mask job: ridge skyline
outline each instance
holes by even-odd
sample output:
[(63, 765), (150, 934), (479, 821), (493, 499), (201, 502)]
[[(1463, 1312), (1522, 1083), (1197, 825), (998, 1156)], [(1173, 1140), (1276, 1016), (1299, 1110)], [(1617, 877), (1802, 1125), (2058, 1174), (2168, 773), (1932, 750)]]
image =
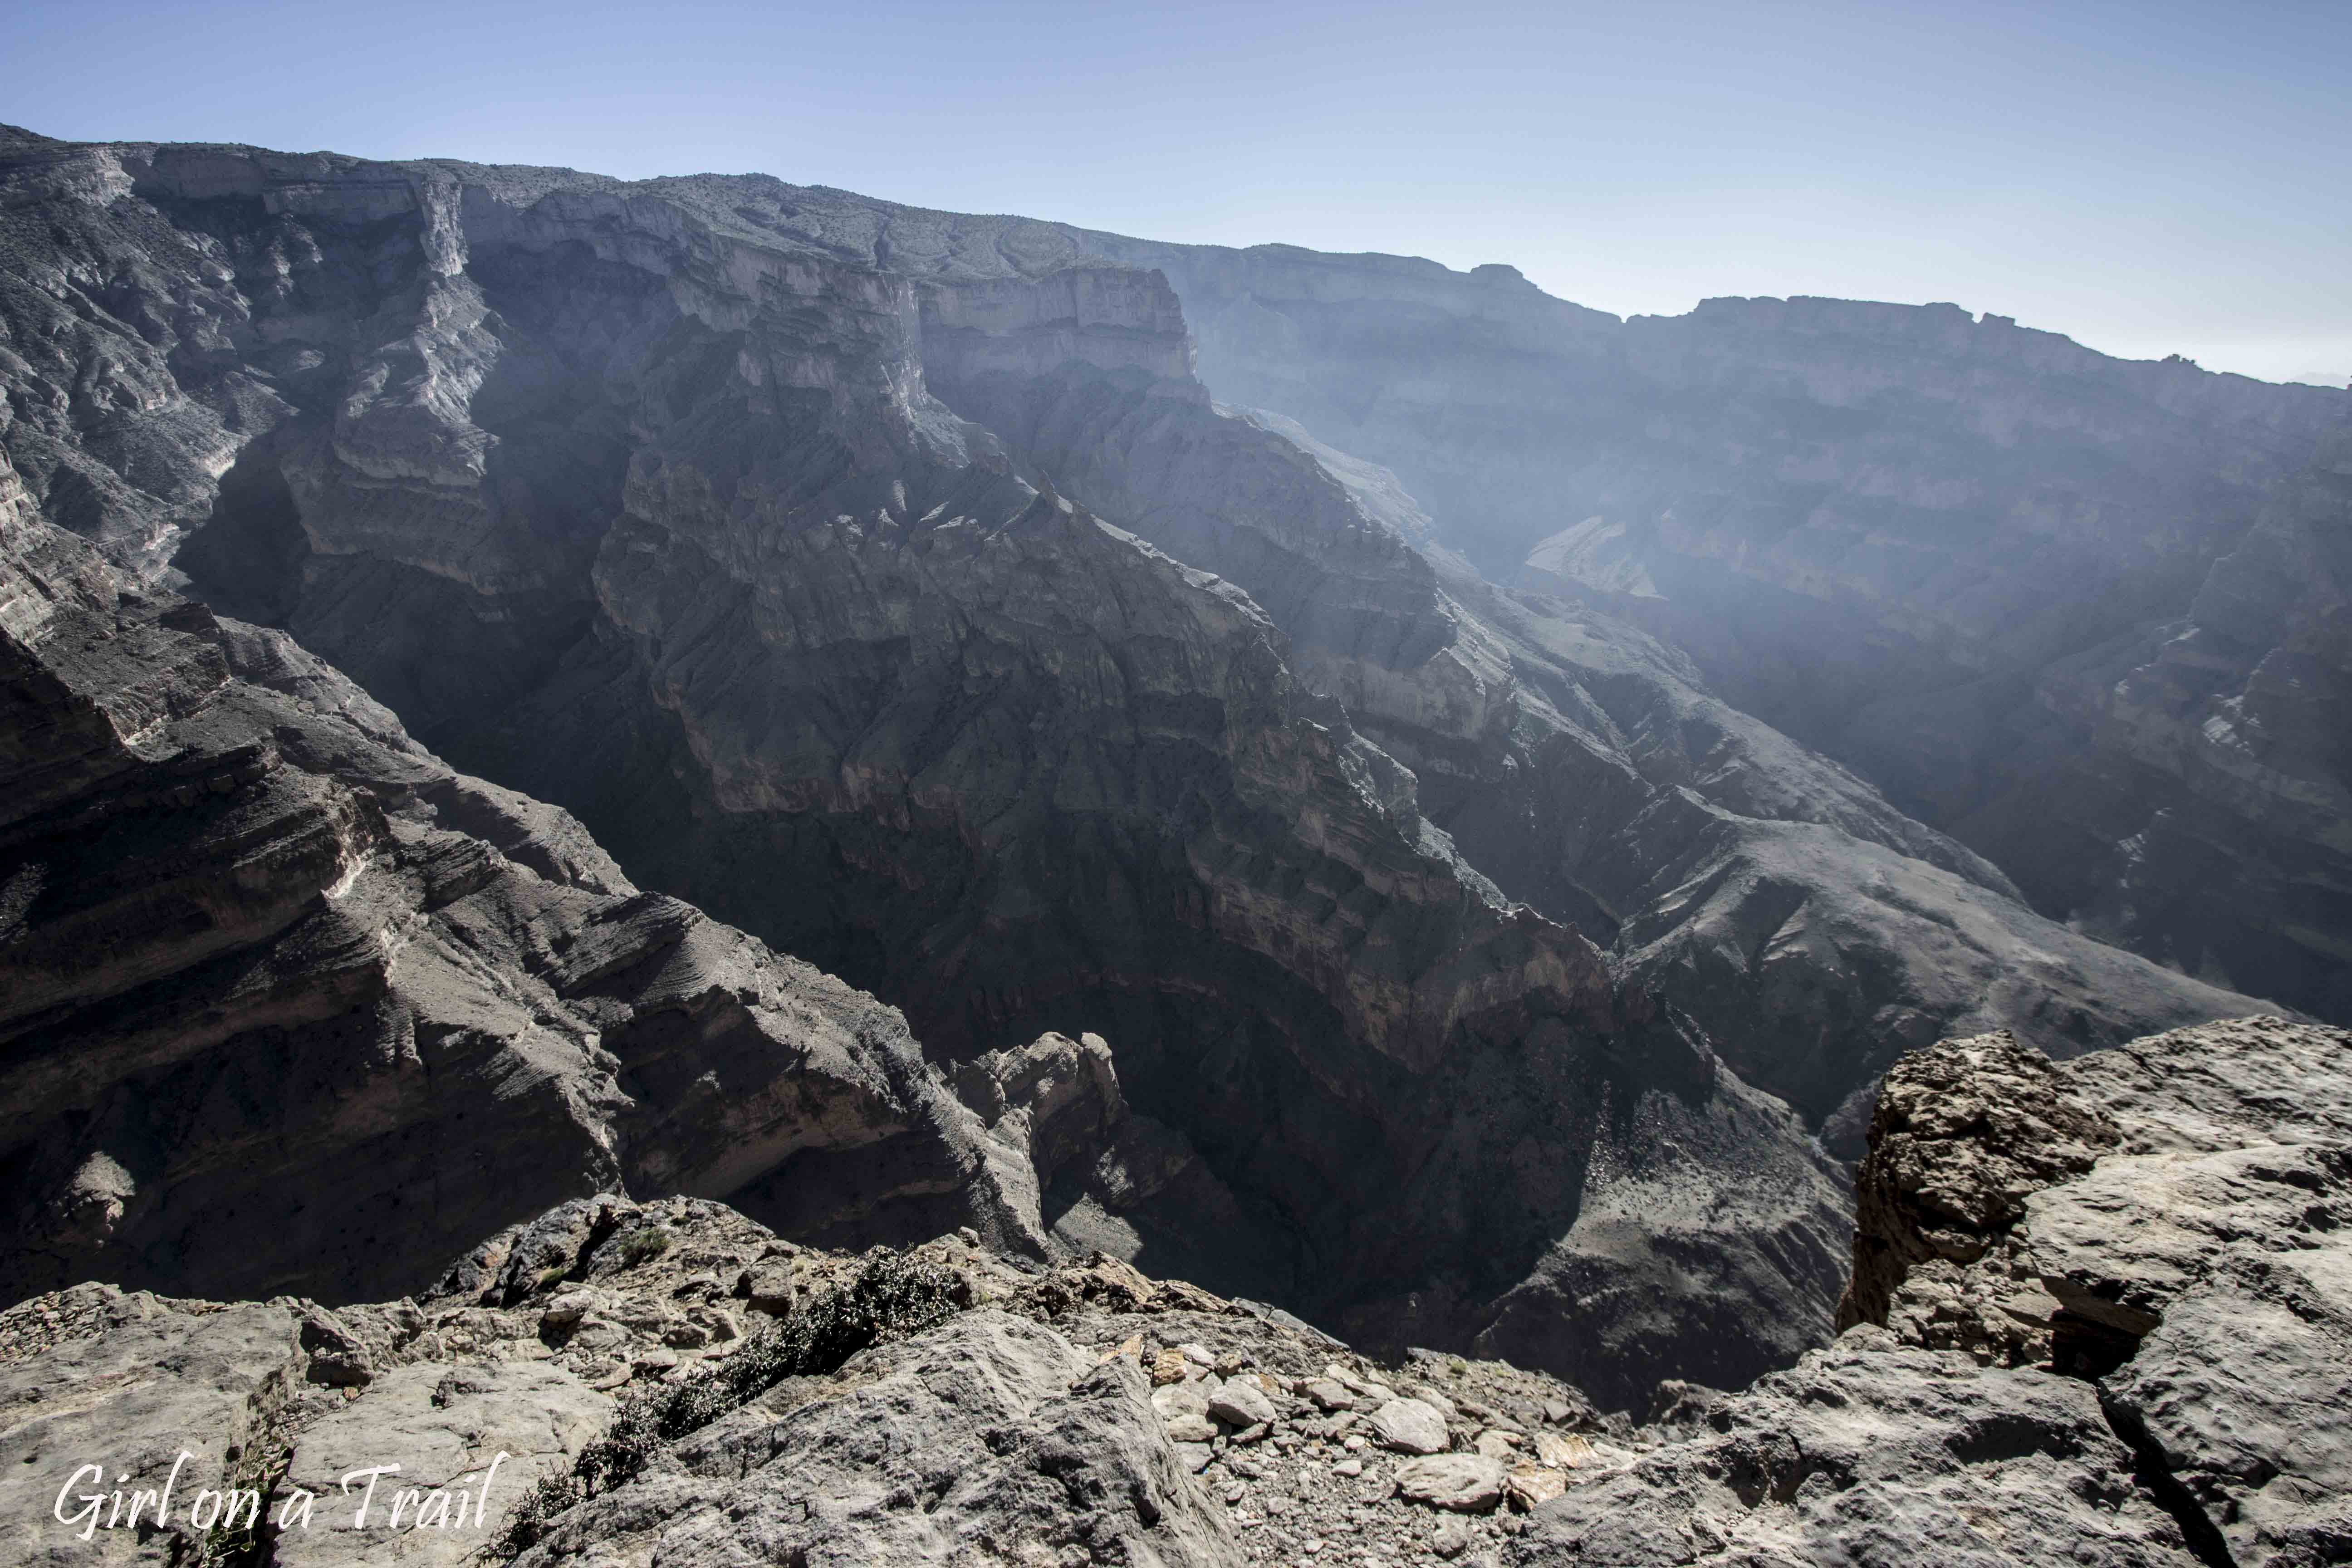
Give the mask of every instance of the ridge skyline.
[[(2329, 65), (2352, 56), (2352, 14), (2305, 5), (1863, 6), (1821, 0), (1761, 13), (1707, 0), (1642, 7), (1305, 4), (1126, 17), (1052, 3), (973, 8), (892, 0), (847, 14), (696, 0), (651, 30), (622, 9), (425, 5), (391, 33), (381, 18), (323, 16), (276, 26), (274, 12), (213, 0), (169, 10), (144, 0), (73, 8), (37, 0), (17, 24), (23, 72), (8, 118), (75, 136), (232, 137), (258, 146), (332, 145), (386, 159), (451, 148), (637, 177), (673, 168), (793, 169), (936, 208), (1035, 214), (1184, 243), (1288, 242), (1336, 253), (1427, 254), (1454, 268), (1507, 259), (1549, 291), (1622, 314), (1678, 314), (1704, 295), (1959, 300), (2047, 326), (2118, 358), (2185, 357), (2269, 381), (2352, 368), (2344, 232), (2326, 216), (2344, 181), (2327, 149), (2352, 143), (2352, 121)], [(428, 58), (401, 50), (404, 37), (446, 39)]]
[(765, 170), (703, 171), (622, 176), (582, 164), (479, 159), (443, 154), (379, 157), (331, 147), (295, 148), (210, 138), (112, 137), (87, 140), (55, 137), (20, 123), (0, 121), (0, 134), (19, 133), (62, 145), (213, 148), (296, 157), (318, 156), (388, 166), (436, 165), (451, 168), (574, 175), (619, 184), (653, 186), (708, 180), (772, 182), (787, 189), (844, 195), (861, 205), (959, 219), (1009, 220), (1044, 225), (1076, 235), (1192, 250), (1247, 253), (1288, 251), (1334, 259), (1402, 263), (1459, 279), (1505, 272), (1557, 305), (1618, 323), (1682, 319), (1720, 303), (1821, 301), (1916, 310), (1954, 310), (1973, 326), (1998, 323), (2053, 339), (2116, 363), (2151, 364), (2179, 359), (2200, 372), (2279, 386), (2310, 386), (2331, 392), (2352, 392), (2352, 371), (2262, 374), (2204, 363), (2197, 355), (2176, 350), (2134, 354), (2099, 347), (2063, 327), (2042, 324), (1987, 305), (1973, 306), (1950, 299), (1894, 299), (1873, 295), (1816, 293), (1804, 290), (1706, 293), (1680, 310), (1612, 310), (1554, 290), (1507, 258), (1460, 265), (1423, 254), (1376, 249), (1339, 250), (1280, 239), (1237, 243), (1175, 238), (1139, 230), (1118, 230), (1033, 212), (983, 210), (977, 206), (936, 206), (827, 181), (797, 182)]

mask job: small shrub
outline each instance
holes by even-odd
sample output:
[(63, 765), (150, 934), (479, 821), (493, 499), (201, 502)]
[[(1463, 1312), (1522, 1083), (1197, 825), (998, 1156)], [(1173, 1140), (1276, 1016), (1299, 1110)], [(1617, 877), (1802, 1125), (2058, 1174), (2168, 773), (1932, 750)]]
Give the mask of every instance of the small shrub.
[(640, 1266), (665, 1254), (672, 1245), (673, 1237), (668, 1230), (656, 1226), (640, 1229), (631, 1234), (622, 1246), (621, 1254), (624, 1267), (630, 1268)]

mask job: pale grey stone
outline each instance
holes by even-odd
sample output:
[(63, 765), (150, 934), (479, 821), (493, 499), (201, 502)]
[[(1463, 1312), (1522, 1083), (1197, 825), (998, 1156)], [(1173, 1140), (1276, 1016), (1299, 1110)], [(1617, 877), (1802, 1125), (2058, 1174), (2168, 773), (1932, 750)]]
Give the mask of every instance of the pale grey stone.
[[(499, 1537), (514, 1510), (543, 1475), (562, 1469), (610, 1423), (614, 1404), (561, 1368), (540, 1361), (450, 1366), (429, 1363), (396, 1368), (375, 1380), (364, 1398), (328, 1415), (301, 1433), (271, 1507), (273, 1513), (295, 1487), (317, 1496), (311, 1527), (284, 1531), (274, 1548), (277, 1568), (339, 1568), (396, 1563), (408, 1568), (462, 1568)], [(347, 1491), (340, 1482), (350, 1472), (389, 1464), (401, 1468), (378, 1478), (367, 1522), (358, 1521), (365, 1480)]]
[[(83, 1285), (55, 1298), (22, 1303), (9, 1316), (51, 1310), (70, 1321), (68, 1335), (0, 1369), (0, 1556), (30, 1568), (69, 1564), (167, 1561), (174, 1552), (192, 1557), (202, 1535), (187, 1520), (197, 1490), (247, 1483), (231, 1450), (242, 1451), (263, 1437), (262, 1406), (272, 1385), (300, 1379), (307, 1358), (296, 1343), (296, 1317), (282, 1304), (240, 1304), (215, 1310), (101, 1285)], [(166, 1528), (143, 1541), (138, 1531), (97, 1529), (88, 1543), (79, 1540), (83, 1492), (105, 1493), (108, 1502), (97, 1523), (112, 1515), (111, 1493), (163, 1489), (177, 1463), (178, 1472)], [(82, 1466), (101, 1465), (106, 1479), (68, 1486)], [(53, 1517), (61, 1491), (71, 1524)]]
[(1223, 1381), (1208, 1394), (1207, 1410), (1212, 1416), (1234, 1426), (1244, 1426), (1269, 1424), (1276, 1418), (1277, 1414), (1270, 1399), (1250, 1376), (1242, 1374)]
[(1097, 1555), (1202, 1568), (1242, 1561), (1220, 1512), (1196, 1489), (1150, 1405), (1147, 1380), (1126, 1356), (1097, 1364), (1049, 1328), (984, 1307), (902, 1342), (862, 1353), (850, 1363), (850, 1387), (765, 1424), (746, 1472), (740, 1448), (725, 1447), (570, 1511), (521, 1563), (536, 1567), (629, 1541), (666, 1563), (692, 1566), (782, 1557), (866, 1563), (965, 1563), (1085, 1545)]
[(1490, 1513), (1501, 1501), (1507, 1468), (1502, 1462), (1479, 1453), (1430, 1454), (1407, 1460), (1398, 1466), (1394, 1478), (1398, 1493), (1409, 1500), (1462, 1513)]
[(1370, 1420), (1374, 1439), (1385, 1447), (1410, 1454), (1433, 1455), (1443, 1452), (1450, 1444), (1444, 1418), (1427, 1404), (1416, 1399), (1391, 1399), (1372, 1412)]

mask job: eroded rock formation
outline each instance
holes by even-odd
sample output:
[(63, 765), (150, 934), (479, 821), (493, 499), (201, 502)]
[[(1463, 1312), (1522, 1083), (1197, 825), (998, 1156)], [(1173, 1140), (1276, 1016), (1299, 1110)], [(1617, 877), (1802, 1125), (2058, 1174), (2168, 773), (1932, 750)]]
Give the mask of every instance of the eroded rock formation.
[[(1094, 1028), (1116, 1042), (1123, 1097), (1183, 1136), (1262, 1237), (1244, 1281), (1383, 1342), (1504, 1341), (1628, 1404), (1669, 1370), (1731, 1381), (1794, 1353), (1826, 1326), (1844, 1221), (1838, 1179), (1787, 1110), (1722, 1068), (1699, 1031), (1566, 924), (1508, 900), (1419, 809), (1415, 777), (1287, 664), (1292, 640), (1242, 589), (1095, 516), (1008, 445), (925, 391), (927, 330), (962, 344), (960, 363), (1023, 369), (1062, 357), (1165, 380), (1184, 353), (1164, 286), (1117, 271), (950, 302), (918, 274), (803, 224), (804, 194), (766, 180), (620, 184), (562, 172), (369, 163), (220, 148), (76, 147), (19, 140), (10, 177), (48, 225), (12, 283), (23, 439), (38, 505), (159, 420), (219, 483), (206, 518), (142, 489), (76, 521), (134, 576), (187, 575), (223, 609), (279, 621), (458, 762), (579, 812), (631, 874), (887, 994), (942, 1058)], [(645, 1142), (645, 1187), (726, 1193), (765, 1215), (801, 1184), (758, 1188), (763, 1143), (700, 1170), (698, 1045), (673, 1031), (659, 1068), (689, 1121)], [(1323, 471), (1250, 426), (1224, 422), (1315, 486)], [(1622, 1233), (1631, 1214), (1655, 1213), (1672, 1242), (1635, 1246)]]
[(126, 587), (89, 544), (19, 510), (0, 520), (0, 731), (7, 737), (0, 786), (0, 1087), (12, 1111), (0, 1155), (10, 1196), (0, 1292), (16, 1295), (83, 1279), (260, 1296), (292, 1288), (331, 1300), (385, 1294), (471, 1235), (565, 1196), (622, 1186), (726, 1195), (800, 1235), (919, 1236), (967, 1222), (1003, 1240), (1038, 1247), (985, 1177), (978, 1123), (942, 1089), (893, 1010), (668, 897), (640, 892), (567, 814), (453, 771), (409, 738), (388, 711), (280, 633), (215, 618), (203, 605)]
[(1697, 1430), (1546, 1512), (1517, 1560), (1668, 1562), (1695, 1542), (1714, 1561), (1749, 1563), (1836, 1551), (1852, 1560), (2319, 1565), (2352, 1552), (2352, 1285), (2345, 1211), (2352, 1185), (2352, 1034), (2260, 1017), (2188, 1028), (2057, 1065), (2002, 1036), (1953, 1041), (1906, 1057), (1889, 1075), (1861, 1176), (1862, 1219), (1840, 1341), (1701, 1413)]
[(1407, 258), (1171, 246), (1062, 230), (1064, 244), (1165, 271), (1198, 335), (1200, 374), (1222, 397), (1286, 415), (1336, 447), (1393, 469), (1437, 521), (1432, 532), (1491, 575), (1654, 630), (1691, 658), (1726, 701), (1854, 768), (1901, 807), (1994, 861), (2044, 914), (2229, 988), (2346, 1019), (2347, 887), (2343, 637), (2348, 398), (2341, 389), (2264, 384), (2184, 363), (2123, 363), (1990, 313), (1817, 299), (1707, 300), (1686, 316), (1616, 319), (1548, 297), (1507, 266), (1460, 273)]
[(2007, 1027), (2063, 1054), (2244, 1008), (2247, 1001), (2130, 957), (2034, 914), (2006, 874), (1962, 845), (1902, 815), (1864, 780), (1718, 699), (1691, 658), (1614, 616), (1546, 595), (1498, 592), (1434, 542), (1436, 529), (1389, 472), (1322, 446), (1294, 423), (1220, 408), (1188, 372), (1172, 293), (1064, 306), (1065, 273), (1000, 277), (1004, 261), (969, 235), (919, 265), (885, 236), (874, 241), (922, 280), (927, 384), (1079, 500), (1245, 589), (1289, 637), (1293, 668), (1417, 776), (1421, 809), (1508, 893), (1608, 942), (1621, 973), (1666, 991), (1695, 1014), (1742, 1075), (1790, 1100), (1854, 1153), (1876, 1074), (1900, 1050), (1984, 1026)]

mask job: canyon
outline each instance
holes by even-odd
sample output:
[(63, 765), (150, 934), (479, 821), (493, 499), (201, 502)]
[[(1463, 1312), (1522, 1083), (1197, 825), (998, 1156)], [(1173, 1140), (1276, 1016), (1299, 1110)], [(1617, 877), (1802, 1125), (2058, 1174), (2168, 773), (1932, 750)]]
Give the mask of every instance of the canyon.
[(1457, 273), (1405, 258), (1332, 257), (1273, 246), (1241, 252), (1130, 243), (1113, 253), (1166, 270), (1200, 336), (1202, 372), (1226, 399), (1279, 412), (1345, 451), (1389, 467), (1444, 525), (1443, 539), (1496, 580), (1589, 606), (1654, 632), (1690, 657), (1722, 700), (1858, 772), (1904, 812), (1987, 857), (2043, 915), (2201, 978), (2344, 1021), (2348, 1012), (2345, 620), (2352, 499), (2352, 411), (2341, 388), (2264, 384), (2185, 362), (2121, 362), (1991, 312), (1817, 299), (1706, 300), (1686, 316), (1615, 319), (1548, 297), (1506, 266)]
[[(1162, 245), (1024, 219), (949, 216), (754, 175), (661, 179), (218, 146), (70, 143), (0, 132), (0, 1052), (12, 1093), (5, 1291), (307, 1300), (329, 1313), (424, 1294), (480, 1237), (596, 1201), (724, 1203), (763, 1247), (912, 1248), (961, 1230), (1008, 1293), (1078, 1260), (1171, 1279), (1393, 1362), (1413, 1350), (1533, 1370), (1601, 1413), (1650, 1412), (1662, 1387), (1748, 1388), (1854, 1324), (1895, 1334), (1848, 1259), (1884, 1078), (1912, 1052), (1990, 1034), (2063, 1062), (2226, 1017), (2347, 1015), (2345, 543), (2352, 520), (2352, 395), (2118, 361), (1958, 308), (1739, 300), (1627, 322), (1546, 297), (1507, 268)], [(1130, 1436), (1172, 1561), (1223, 1550), (1148, 1424)], [(1000, 1323), (984, 1351), (1049, 1382), (1075, 1352)], [(613, 1233), (588, 1229), (538, 1267), (586, 1269)]]

